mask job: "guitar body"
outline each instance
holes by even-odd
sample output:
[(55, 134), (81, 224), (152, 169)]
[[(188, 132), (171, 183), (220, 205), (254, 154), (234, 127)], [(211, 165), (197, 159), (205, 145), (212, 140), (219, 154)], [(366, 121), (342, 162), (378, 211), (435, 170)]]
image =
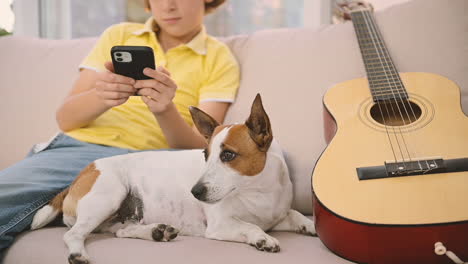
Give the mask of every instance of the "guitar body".
[(323, 100), (327, 115), (325, 119), (333, 122), (325, 122), (326, 139), (331, 140), (315, 166), (312, 178), (316, 227), (319, 237), (328, 248), (339, 256), (358, 263), (397, 264), (423, 264), (454, 263), (446, 256), (439, 256), (434, 253), (434, 243), (441, 242), (461, 259), (468, 260), (468, 171), (460, 171), (390, 177), (363, 180), (358, 177), (357, 169), (379, 166), (403, 156), (424, 160), (433, 160), (437, 157), (446, 160), (468, 158), (468, 119), (461, 109), (460, 91), (455, 83), (439, 75), (427, 73), (400, 73), (413, 109), (415, 119), (392, 120), (390, 116), (385, 120), (387, 127), (376, 116), (377, 107), (370, 94), (367, 78), (354, 79), (337, 85), (326, 93)]

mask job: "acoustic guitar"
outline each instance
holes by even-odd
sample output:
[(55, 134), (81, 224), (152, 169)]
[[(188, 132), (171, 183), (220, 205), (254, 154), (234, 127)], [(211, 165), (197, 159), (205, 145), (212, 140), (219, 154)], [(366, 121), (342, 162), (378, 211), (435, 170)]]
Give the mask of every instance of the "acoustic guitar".
[[(346, 14), (351, 18), (359, 45), (367, 76), (341, 83), (328, 90), (323, 99), (324, 111), (325, 135), (328, 144), (315, 166), (312, 176), (313, 200), (316, 229), (320, 239), (332, 252), (346, 259), (360, 263), (395, 264), (424, 264), (453, 263), (458, 258), (468, 261), (468, 118), (461, 110), (460, 90), (455, 83), (444, 77), (433, 73), (416, 72), (400, 73), (393, 63), (369, 6), (361, 3), (353, 3), (345, 8)], [(445, 256), (447, 249), (455, 254)]]

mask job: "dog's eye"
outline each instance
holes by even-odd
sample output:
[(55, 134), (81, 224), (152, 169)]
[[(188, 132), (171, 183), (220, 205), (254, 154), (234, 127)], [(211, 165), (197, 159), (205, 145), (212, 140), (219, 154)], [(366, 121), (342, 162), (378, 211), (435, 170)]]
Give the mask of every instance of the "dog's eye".
[(225, 150), (221, 152), (220, 157), (221, 161), (226, 162), (231, 161), (237, 157), (237, 154), (233, 152), (228, 150)]

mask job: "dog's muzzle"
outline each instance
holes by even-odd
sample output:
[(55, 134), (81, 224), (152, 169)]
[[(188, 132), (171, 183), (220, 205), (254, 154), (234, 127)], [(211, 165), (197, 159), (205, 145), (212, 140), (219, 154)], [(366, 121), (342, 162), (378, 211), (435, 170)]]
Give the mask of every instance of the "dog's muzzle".
[(205, 201), (207, 192), (207, 187), (202, 183), (198, 183), (192, 188), (191, 192), (194, 196), (197, 199), (201, 201)]

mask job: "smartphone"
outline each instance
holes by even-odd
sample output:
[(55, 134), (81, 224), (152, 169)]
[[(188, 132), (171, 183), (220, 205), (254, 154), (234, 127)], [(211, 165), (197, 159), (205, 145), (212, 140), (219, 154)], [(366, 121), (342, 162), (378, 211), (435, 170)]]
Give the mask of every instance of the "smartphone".
[(111, 55), (112, 61), (114, 68), (115, 73), (129, 77), (130, 77), (136, 80), (150, 79), (152, 78), (143, 74), (143, 69), (147, 67), (155, 69), (155, 60), (153, 50), (151, 47), (145, 46), (113, 46), (111, 50)]

